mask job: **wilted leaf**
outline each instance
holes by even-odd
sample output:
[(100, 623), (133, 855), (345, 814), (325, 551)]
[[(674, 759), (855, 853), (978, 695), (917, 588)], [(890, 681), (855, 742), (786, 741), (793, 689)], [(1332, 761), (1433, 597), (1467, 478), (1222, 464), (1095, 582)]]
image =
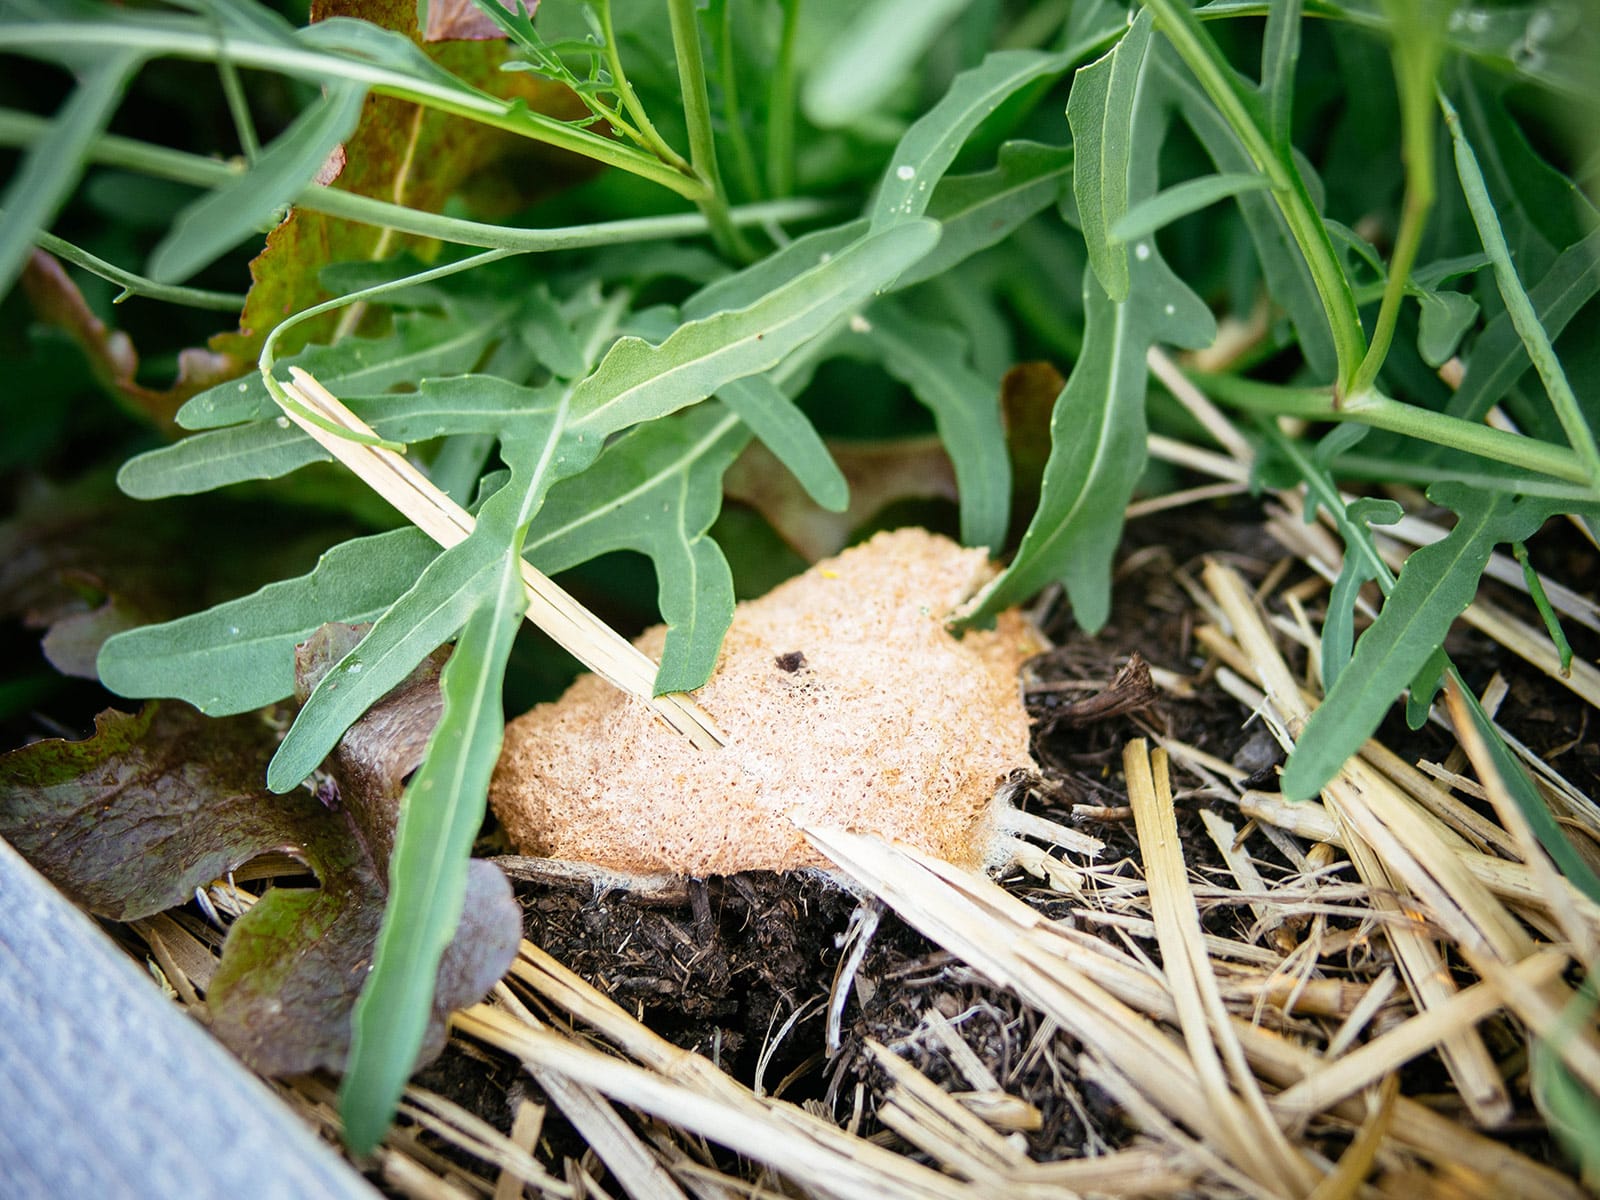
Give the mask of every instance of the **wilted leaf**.
[(723, 485), (728, 498), (755, 508), (795, 551), (812, 562), (836, 553), (847, 545), (853, 533), (889, 504), (906, 498), (958, 501), (955, 473), (947, 452), (937, 435), (880, 442), (830, 441), (827, 447), (849, 485), (849, 505), (842, 511), (831, 511), (817, 506), (763, 444), (751, 444), (727, 472)]
[[(137, 714), (102, 712), (94, 736), (84, 742), (41, 741), (0, 758), (0, 832), (63, 890), (100, 915), (130, 921), (186, 901), (198, 889), (264, 852), (284, 849), (304, 859), (322, 883), (320, 889), (273, 888), (232, 926), (207, 998), (216, 1033), (253, 1066), (269, 1074), (341, 1067), (349, 1046), (350, 1012), (365, 976), (387, 892), (386, 854), (365, 835), (357, 811), (381, 812), (374, 800), (395, 793), (426, 742), (425, 713), (437, 711), (437, 684), (428, 680), (380, 704), (373, 729), (359, 728), (334, 764), (342, 786), (330, 806), (304, 790), (280, 797), (267, 792), (262, 781), (278, 738), (265, 713), (209, 720), (181, 703), (153, 703)], [(442, 1046), (445, 1013), (480, 997), (505, 970), (520, 934), (520, 915), (503, 876), (481, 863), (474, 868), (467, 920), (441, 965), (429, 1046)], [(366, 748), (398, 730), (401, 737), (378, 758), (364, 758)]]
[(1000, 398), (1012, 466), (1012, 520), (1014, 532), (1020, 537), (1019, 523), (1025, 524), (1037, 507), (1044, 473), (1049, 454), (1049, 433), (1053, 407), (1067, 381), (1051, 362), (1037, 361), (1020, 363), (1010, 368), (1002, 378)]
[[(538, 161), (538, 169), (521, 172), (529, 178), (569, 177), (574, 168), (563, 159), (560, 172), (550, 170), (557, 156), (515, 135), (387, 96), (368, 96), (357, 129), (335, 157), (338, 165), (334, 187), (433, 213), (490, 166), (515, 154)], [(282, 319), (331, 297), (318, 283), (321, 269), (333, 262), (388, 258), (408, 248), (424, 258), (432, 257), (436, 242), (297, 208), (268, 234), (265, 249), (250, 264), (252, 283), (238, 331), (213, 337), (211, 348), (246, 363), (254, 361), (267, 334)], [(502, 97), (521, 100), (534, 110), (573, 118), (585, 111), (565, 89), (527, 73), (500, 71), (506, 51), (502, 40), (441, 42), (423, 47), (431, 59), (469, 84)], [(311, 8), (314, 20), (356, 16), (420, 41), (415, 0), (321, 0)], [(304, 322), (284, 338), (283, 351), (291, 352), (311, 342), (331, 340), (342, 316), (336, 312)], [(529, 198), (508, 185), (498, 206), (511, 207)]]
[(203, 583), (259, 564), (237, 562), (232, 556), (199, 565), (184, 554), (201, 527), (208, 527), (216, 506), (206, 513), (186, 504), (168, 503), (156, 510), (131, 504), (103, 477), (92, 477), (66, 489), (44, 484), (23, 492), (14, 517), (0, 525), (0, 617), (19, 619), (28, 627), (47, 631), (44, 644), (47, 657), (63, 673), (82, 678), (96, 678), (95, 657), (101, 642), (121, 629), (166, 617), (192, 603)]
[(154, 389), (138, 383), (139, 357), (127, 333), (110, 329), (90, 310), (79, 289), (54, 257), (36, 249), (23, 271), (20, 284), (39, 320), (64, 330), (84, 352), (96, 380), (113, 396), (143, 415), (165, 433), (175, 432), (174, 418), (178, 408), (192, 396), (238, 374), (243, 365), (223, 354), (196, 348), (185, 349), (178, 354), (178, 376), (167, 389)]
[[(500, 26), (484, 13), (473, 0), (427, 0), (423, 40), (428, 43), (452, 40), (501, 40), (505, 36)], [(538, 10), (538, 0), (497, 0), (510, 12), (532, 18)]]

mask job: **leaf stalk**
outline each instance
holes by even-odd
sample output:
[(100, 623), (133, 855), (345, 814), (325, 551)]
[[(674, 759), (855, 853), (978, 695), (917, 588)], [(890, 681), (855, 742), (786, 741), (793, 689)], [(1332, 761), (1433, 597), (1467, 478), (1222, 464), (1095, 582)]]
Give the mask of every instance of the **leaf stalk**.
[(1328, 232), (1293, 161), (1277, 154), (1256, 113), (1252, 112), (1237, 76), (1193, 11), (1179, 0), (1141, 0), (1158, 18), (1159, 24), (1239, 140), (1255, 167), (1270, 181), (1272, 195), (1304, 257), (1329, 324), (1338, 363), (1335, 395), (1348, 396), (1366, 350), (1366, 340), (1353, 294), (1335, 253)]
[(667, 0), (690, 147), (690, 163), (704, 191), (694, 200), (710, 223), (713, 237), (722, 253), (740, 261), (753, 261), (755, 254), (729, 218), (726, 194), (718, 169), (708, 89), (694, 0)]
[(1371, 388), (1337, 403), (1330, 388), (1298, 388), (1267, 384), (1234, 376), (1194, 372), (1188, 376), (1217, 400), (1236, 408), (1275, 415), (1336, 422), (1354, 421), (1574, 483), (1587, 484), (1590, 479), (1581, 460), (1570, 449), (1404, 403)]

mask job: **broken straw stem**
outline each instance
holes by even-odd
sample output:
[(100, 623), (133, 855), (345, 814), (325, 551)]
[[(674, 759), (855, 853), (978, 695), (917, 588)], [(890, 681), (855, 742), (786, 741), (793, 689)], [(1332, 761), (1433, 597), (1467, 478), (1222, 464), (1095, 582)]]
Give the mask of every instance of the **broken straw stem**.
[[(652, 708), (666, 723), (705, 751), (722, 746), (725, 740), (712, 718), (685, 693), (652, 694), (657, 665), (545, 575), (524, 560), (520, 565), (527, 599), (526, 617), (597, 675)], [(447, 549), (467, 539), (474, 527), (474, 518), (440, 490), (404, 456), (383, 447), (355, 441), (324, 428), (290, 405), (280, 405), (286, 415), (328, 452), (434, 540)], [(306, 370), (291, 366), (292, 382), (280, 384), (291, 400), (339, 429), (370, 439), (377, 435)]]

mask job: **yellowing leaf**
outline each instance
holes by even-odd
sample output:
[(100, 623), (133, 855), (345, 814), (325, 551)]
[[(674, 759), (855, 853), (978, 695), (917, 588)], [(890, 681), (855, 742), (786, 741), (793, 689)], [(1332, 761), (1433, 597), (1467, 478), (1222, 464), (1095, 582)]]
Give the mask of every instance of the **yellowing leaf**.
[[(516, 162), (518, 178), (570, 178), (573, 160), (509, 133), (386, 96), (369, 95), (355, 134), (331, 159), (323, 181), (350, 192), (434, 213), (466, 188), (479, 208), (507, 210), (529, 197), (502, 180), (498, 187), (486, 178), (494, 165)], [(252, 284), (238, 330), (212, 338), (211, 349), (246, 363), (254, 361), (268, 332), (285, 318), (331, 297), (319, 284), (320, 270), (333, 262), (389, 258), (405, 250), (430, 259), (438, 248), (433, 241), (297, 208), (268, 235), (265, 249), (251, 263)], [(505, 52), (502, 42), (460, 41), (421, 44), (414, 0), (321, 0), (312, 7), (313, 20), (355, 16), (413, 37), (436, 62), (470, 84), (500, 96), (522, 100), (532, 109), (567, 118), (586, 112), (565, 88), (524, 72), (500, 71)], [(282, 352), (291, 353), (308, 343), (331, 341), (342, 317), (336, 311), (303, 324), (283, 339)]]

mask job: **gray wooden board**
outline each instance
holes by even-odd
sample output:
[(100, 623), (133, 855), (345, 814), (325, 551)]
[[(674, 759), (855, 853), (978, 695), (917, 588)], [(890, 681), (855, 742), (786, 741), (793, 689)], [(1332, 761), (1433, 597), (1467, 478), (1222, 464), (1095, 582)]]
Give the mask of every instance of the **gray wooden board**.
[(244, 1067), (168, 999), (108, 937), (0, 839), (0, 1197), (10, 1200), (131, 1197), (374, 1198), (379, 1194)]

